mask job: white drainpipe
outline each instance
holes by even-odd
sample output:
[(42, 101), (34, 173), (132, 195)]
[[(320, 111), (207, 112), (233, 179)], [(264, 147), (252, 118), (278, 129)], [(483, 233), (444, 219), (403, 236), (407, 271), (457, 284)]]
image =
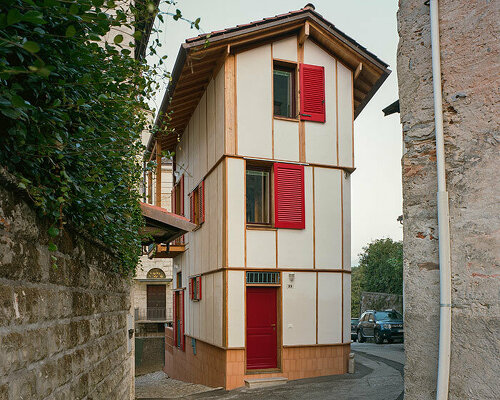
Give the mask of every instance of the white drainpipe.
[(437, 389), (436, 400), (448, 400), (450, 369), (451, 325), (451, 270), (450, 247), (449, 206), (448, 193), (446, 189), (445, 162), (445, 156), (443, 130), (442, 94), (441, 81), (440, 54), (439, 29), (438, 0), (430, 0), (431, 41), (432, 49), (432, 64), (436, 145), (438, 194), (437, 195), (438, 217), (439, 249), (440, 291), (440, 314)]

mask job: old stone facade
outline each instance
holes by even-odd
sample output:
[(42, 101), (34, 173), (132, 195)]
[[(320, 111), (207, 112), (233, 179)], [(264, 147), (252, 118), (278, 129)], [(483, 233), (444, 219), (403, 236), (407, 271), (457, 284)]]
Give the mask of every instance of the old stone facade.
[[(500, 379), (500, 347), (498, 339), (500, 328), (499, 290), (500, 286), (499, 250), (500, 215), (499, 198), (499, 105), (500, 47), (498, 37), (499, 1), (444, 0), (439, 2), (442, 83), (447, 182), (450, 210), (452, 287), (452, 315), (450, 399), (498, 399), (498, 383)], [(400, 1), (398, 16), (400, 41), (398, 52), (398, 74), (401, 115), (406, 153), (403, 158), (405, 320), (405, 399), (433, 399), (436, 393), (439, 316), (439, 269), (436, 197), (437, 187), (431, 56), (429, 7), (422, 1)]]
[[(130, 282), (112, 271), (116, 261), (106, 248), (71, 231), (65, 231), (58, 243), (59, 250), (55, 253), (48, 252), (48, 225), (37, 216), (27, 201), (22, 200), (22, 193), (17, 192), (10, 178), (0, 169), (0, 399), (10, 400), (44, 398), (51, 399), (126, 399), (134, 397), (133, 372), (133, 341), (129, 339), (128, 330), (132, 325), (130, 294)], [(55, 255), (57, 267), (52, 266), (51, 255)]]

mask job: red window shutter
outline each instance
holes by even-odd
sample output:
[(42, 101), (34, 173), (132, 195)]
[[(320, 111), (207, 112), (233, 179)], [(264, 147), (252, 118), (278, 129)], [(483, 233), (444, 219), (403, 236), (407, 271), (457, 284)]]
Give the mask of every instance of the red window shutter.
[(177, 347), (178, 343), (177, 342), (177, 311), (176, 302), (177, 292), (174, 291), (173, 294), (173, 329), (174, 343), (174, 347)]
[(191, 193), (189, 197), (190, 199), (190, 221), (194, 223), (194, 204), (194, 193)]
[(180, 297), (180, 303), (179, 307), (180, 311), (180, 337), (181, 341), (180, 346), (182, 351), (186, 350), (185, 349), (185, 345), (184, 324), (184, 290), (179, 291)]
[(205, 220), (205, 200), (204, 191), (205, 181), (202, 181), (198, 187), (198, 193), (199, 205), (198, 203), (199, 209), (199, 222), (200, 224), (204, 222)]
[(300, 64), (299, 70), (300, 82), (300, 116), (301, 120), (304, 120), (320, 122), (325, 122), (325, 82), (324, 67), (306, 64)]
[(177, 201), (180, 201), (180, 212), (183, 217), (185, 212), (184, 207), (184, 175), (182, 175), (180, 181), (180, 199)]
[(305, 213), (304, 190), (304, 168), (302, 165), (275, 163), (274, 168), (275, 200), (275, 227), (279, 228), (305, 229)]
[(191, 278), (189, 278), (189, 297), (192, 301), (194, 299), (193, 290), (193, 279)]
[(197, 292), (198, 300), (201, 300), (202, 296), (202, 277), (200, 276), (196, 279), (198, 279), (198, 290)]

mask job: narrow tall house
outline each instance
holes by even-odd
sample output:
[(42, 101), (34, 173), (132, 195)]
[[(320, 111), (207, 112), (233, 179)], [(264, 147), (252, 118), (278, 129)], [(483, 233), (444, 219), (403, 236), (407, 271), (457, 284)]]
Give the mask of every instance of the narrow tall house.
[[(166, 329), (165, 371), (174, 378), (230, 389), (245, 385), (245, 380), (273, 377), (294, 379), (347, 372), (350, 347), (350, 175), (354, 170), (353, 147), (353, 121), (390, 73), (386, 64), (328, 22), (310, 4), (299, 10), (187, 40), (181, 47), (161, 110), (166, 115), (173, 134), (153, 137), (149, 144), (150, 151), (175, 150), (174, 171), (173, 210), (197, 223), (197, 228), (175, 244), (174, 273), (174, 327)], [(159, 116), (156, 125), (166, 124), (166, 118)]]

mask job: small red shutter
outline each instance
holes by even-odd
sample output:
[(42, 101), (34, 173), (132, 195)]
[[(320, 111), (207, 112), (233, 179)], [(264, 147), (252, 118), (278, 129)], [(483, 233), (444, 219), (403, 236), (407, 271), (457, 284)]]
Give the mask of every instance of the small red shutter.
[(198, 290), (197, 294), (198, 296), (198, 300), (201, 300), (202, 296), (202, 277), (200, 276), (196, 279), (198, 279)]
[(183, 217), (184, 215), (184, 175), (182, 175), (180, 181), (180, 199), (177, 201), (180, 201), (180, 213)]
[(325, 82), (324, 67), (320, 66), (305, 64), (300, 64), (299, 70), (300, 80), (300, 116), (301, 120), (304, 120), (320, 122), (325, 122)]
[(176, 212), (176, 201), (175, 194), (176, 188), (175, 185), (172, 189), (171, 194), (171, 212), (175, 214)]
[(204, 222), (205, 220), (205, 200), (204, 191), (205, 181), (202, 181), (198, 187), (198, 191), (199, 195), (198, 194), (199, 204), (199, 222), (200, 224)]
[(173, 294), (173, 329), (174, 343), (174, 347), (177, 347), (178, 343), (177, 342), (177, 311), (176, 302), (177, 292), (174, 291)]
[(193, 289), (193, 279), (191, 278), (189, 278), (189, 297), (192, 301), (194, 297), (193, 292), (194, 294)]
[(305, 229), (305, 224), (304, 184), (304, 168), (302, 165), (275, 163), (274, 168), (275, 196), (275, 227), (279, 228)]
[(184, 351), (185, 349), (185, 345), (184, 324), (184, 290), (179, 291), (180, 297), (180, 307), (179, 305), (180, 311), (180, 337), (181, 341), (180, 346), (181, 344), (181, 350)]

